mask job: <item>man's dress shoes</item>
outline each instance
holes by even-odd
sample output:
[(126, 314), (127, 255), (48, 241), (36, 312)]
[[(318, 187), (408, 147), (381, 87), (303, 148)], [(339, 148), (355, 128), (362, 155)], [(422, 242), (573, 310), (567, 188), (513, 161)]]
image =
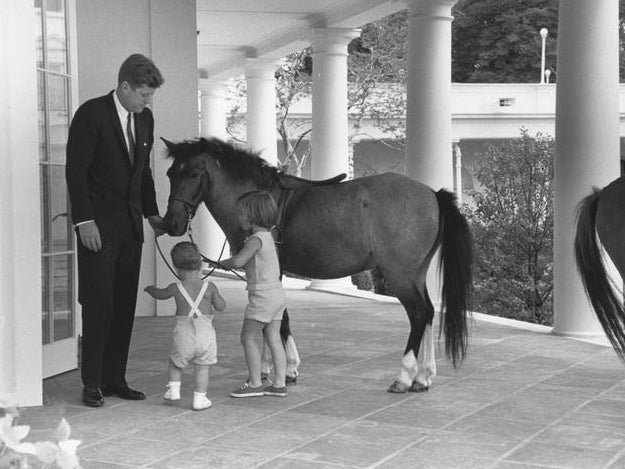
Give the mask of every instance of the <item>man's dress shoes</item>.
[(131, 388), (127, 385), (102, 385), (102, 392), (104, 396), (112, 396), (114, 395), (122, 399), (129, 400), (142, 400), (146, 399), (146, 395), (142, 392)]
[(91, 387), (87, 386), (83, 388), (82, 396), (82, 400), (85, 405), (91, 407), (99, 407), (103, 406), (104, 402), (103, 395), (100, 389), (96, 387)]

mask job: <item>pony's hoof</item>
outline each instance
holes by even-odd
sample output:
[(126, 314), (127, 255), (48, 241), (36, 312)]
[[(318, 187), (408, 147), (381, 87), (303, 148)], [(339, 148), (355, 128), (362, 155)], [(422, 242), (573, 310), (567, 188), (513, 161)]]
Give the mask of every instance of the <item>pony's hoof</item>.
[(414, 381), (410, 387), (409, 386), (408, 392), (416, 392), (414, 393), (428, 392), (429, 388), (429, 386), (424, 385), (415, 381)]
[(410, 387), (398, 381), (394, 381), (387, 391), (391, 393), (406, 393)]
[(294, 385), (297, 383), (297, 376), (288, 376), (288, 374), (285, 378), (285, 383), (287, 386)]

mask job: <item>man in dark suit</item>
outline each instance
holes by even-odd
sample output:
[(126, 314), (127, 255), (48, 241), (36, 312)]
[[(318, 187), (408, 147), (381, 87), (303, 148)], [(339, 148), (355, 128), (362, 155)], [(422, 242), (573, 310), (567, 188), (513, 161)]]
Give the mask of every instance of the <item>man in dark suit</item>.
[(108, 94), (88, 101), (79, 107), (71, 123), (67, 146), (66, 178), (71, 206), (72, 218), (77, 234), (79, 301), (82, 306), (82, 361), (83, 401), (87, 406), (101, 407), (105, 396), (116, 395), (122, 399), (143, 400), (146, 394), (128, 387), (125, 375), (136, 304), (143, 238), (143, 217), (147, 218), (157, 235), (162, 234), (162, 219), (159, 214), (149, 160), (153, 142), (154, 120), (149, 106), (155, 92), (164, 82), (161, 73), (150, 59), (140, 54), (132, 54), (120, 66), (117, 88)]

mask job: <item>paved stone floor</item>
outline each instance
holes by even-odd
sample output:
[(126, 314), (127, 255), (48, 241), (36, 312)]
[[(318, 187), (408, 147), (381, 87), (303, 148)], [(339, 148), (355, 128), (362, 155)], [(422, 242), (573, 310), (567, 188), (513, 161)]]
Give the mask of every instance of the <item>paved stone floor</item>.
[(46, 406), (22, 410), (21, 423), (32, 425), (31, 440), (48, 438), (63, 415), (71, 425), (73, 438), (83, 440), (78, 452), (84, 468), (281, 468), (297, 469), (380, 468), (478, 468), (501, 469), (557, 468), (625, 468), (625, 369), (611, 349), (544, 333), (496, 324), (476, 318), (472, 322), (468, 359), (457, 372), (445, 360), (438, 345), (438, 375), (429, 393), (396, 395), (385, 392), (397, 373), (407, 335), (408, 321), (401, 306), (372, 300), (298, 289), (288, 290), (290, 317), (302, 360), (298, 384), (289, 388), (288, 398), (272, 397), (233, 399), (227, 393), (246, 378), (244, 359), (238, 340), (245, 295), (243, 282), (217, 278), (217, 282), (229, 305), (215, 320), (219, 347), (219, 363), (211, 368), (209, 395), (214, 407), (202, 412), (191, 411), (192, 379), (190, 372), (183, 375), (183, 399), (174, 405), (162, 401), (172, 318), (137, 318), (128, 372), (129, 384), (148, 393), (148, 400), (132, 403), (109, 397), (102, 409), (89, 409), (80, 404), (80, 378), (76, 371), (44, 381)]

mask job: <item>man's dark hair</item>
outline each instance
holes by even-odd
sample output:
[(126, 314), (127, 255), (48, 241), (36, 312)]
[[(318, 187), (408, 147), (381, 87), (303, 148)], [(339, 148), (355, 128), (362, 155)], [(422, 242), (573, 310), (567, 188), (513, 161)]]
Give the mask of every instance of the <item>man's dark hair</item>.
[(145, 85), (151, 88), (159, 88), (164, 82), (164, 78), (159, 70), (151, 59), (141, 54), (132, 54), (123, 62), (119, 70), (118, 79), (118, 85), (124, 81), (128, 82), (133, 89)]

